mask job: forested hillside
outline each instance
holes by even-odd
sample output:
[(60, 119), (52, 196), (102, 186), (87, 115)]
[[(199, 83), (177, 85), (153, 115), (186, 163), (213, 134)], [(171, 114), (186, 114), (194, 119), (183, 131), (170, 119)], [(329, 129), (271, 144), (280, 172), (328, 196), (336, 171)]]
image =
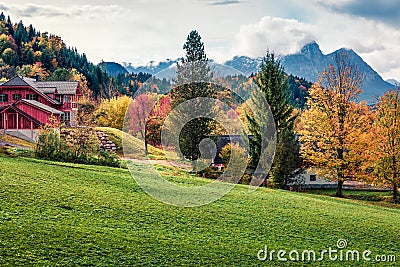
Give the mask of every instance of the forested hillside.
[(17, 23), (13, 23), (9, 16), (7, 18), (2, 12), (0, 15), (0, 77), (3, 81), (11, 78), (16, 75), (35, 78), (39, 76), (41, 80), (79, 80), (83, 86), (87, 88), (92, 98), (110, 98), (117, 95), (124, 94), (133, 94), (141, 83), (151, 76), (145, 74), (123, 74), (118, 77), (113, 78), (101, 67), (89, 62), (85, 54), (78, 53), (77, 49), (72, 47), (68, 47), (60, 37), (56, 35), (38, 31), (31, 25), (27, 26), (21, 21)]

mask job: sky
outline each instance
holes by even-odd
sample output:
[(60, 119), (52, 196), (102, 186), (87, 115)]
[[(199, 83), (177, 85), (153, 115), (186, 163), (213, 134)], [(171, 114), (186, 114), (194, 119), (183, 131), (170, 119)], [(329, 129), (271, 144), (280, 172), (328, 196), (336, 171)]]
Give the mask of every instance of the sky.
[(315, 40), (325, 55), (343, 47), (353, 49), (373, 68), (385, 79), (394, 78), (400, 82), (400, 1), (394, 0), (274, 0), (130, 0), (126, 1), (118, 0), (44, 0), (40, 1), (26, 0), (14, 0), (7, 3), (0, 0), (0, 10), (11, 17), (13, 22), (23, 21), (25, 25), (32, 24), (38, 31), (51, 33), (61, 36), (67, 46), (76, 47), (80, 53), (85, 53), (90, 61), (97, 64), (102, 60), (137, 65), (145, 64), (150, 61), (159, 61), (184, 57), (183, 45), (190, 30), (197, 30), (202, 37), (208, 57), (222, 63), (236, 55), (244, 55), (253, 57), (262, 56), (268, 50), (284, 55), (298, 52), (303, 45)]

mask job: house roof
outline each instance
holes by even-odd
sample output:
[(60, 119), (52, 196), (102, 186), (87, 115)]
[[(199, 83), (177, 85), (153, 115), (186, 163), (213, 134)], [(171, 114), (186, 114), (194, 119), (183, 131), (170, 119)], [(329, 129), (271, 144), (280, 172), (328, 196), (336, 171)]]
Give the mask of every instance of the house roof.
[(21, 114), (30, 120), (39, 125), (43, 125), (40, 121), (23, 111), (14, 106), (14, 104), (12, 104), (8, 106), (4, 106), (1, 110), (0, 108), (0, 113), (7, 110), (8, 109), (12, 109), (17, 112)]
[(41, 88), (43, 87), (39, 87), (37, 88), (43, 91), (43, 93), (48, 94), (54, 94), (56, 93), (56, 89), (58, 88), (54, 87), (45, 87)]
[(25, 102), (34, 106), (40, 108), (53, 114), (57, 114), (61, 115), (64, 114), (64, 113), (58, 110), (48, 106), (44, 104), (34, 100), (21, 99), (20, 101), (23, 102)]
[[(1, 85), (3, 86), (30, 86), (30, 84), (22, 78), (18, 76), (15, 76), (15, 77), (6, 82)], [(28, 79), (30, 78), (25, 78)]]
[(61, 104), (58, 101), (46, 95), (42, 89), (36, 87), (35, 84), (35, 79), (24, 77), (15, 76), (15, 77), (11, 79), (7, 82), (2, 84), (1, 86), (30, 86), (35, 91), (41, 95), (49, 101), (54, 104)]
[(76, 81), (37, 81), (31, 78), (15, 76), (15, 77), (11, 79), (7, 82), (3, 83), (2, 86), (30, 86), (34, 88), (40, 92), (44, 94), (48, 93), (69, 94), (76, 94), (77, 92), (79, 83)]
[(59, 94), (76, 94), (78, 87), (78, 82), (76, 81), (57, 81), (53, 82), (43, 81), (35, 81), (34, 84), (36, 87), (42, 90), (51, 90), (55, 89), (55, 91)]

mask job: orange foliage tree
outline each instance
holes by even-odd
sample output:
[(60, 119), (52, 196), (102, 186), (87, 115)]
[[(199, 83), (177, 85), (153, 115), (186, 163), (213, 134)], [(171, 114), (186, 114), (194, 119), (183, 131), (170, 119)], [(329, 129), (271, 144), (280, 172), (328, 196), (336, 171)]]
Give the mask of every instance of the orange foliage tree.
[(301, 116), (300, 129), (299, 128), (301, 146), (300, 151), (306, 165), (313, 168), (317, 173), (331, 180), (338, 182), (338, 188), (335, 196), (342, 197), (342, 190), (344, 181), (349, 178), (353, 178), (363, 166), (361, 154), (364, 146), (363, 137), (367, 135), (371, 124), (370, 112), (365, 103), (358, 104), (356, 102), (358, 94), (362, 92), (361, 87), (362, 76), (355, 67), (350, 65), (347, 54), (343, 54), (336, 57), (335, 64), (330, 66), (321, 74), (318, 82), (312, 86), (307, 104), (308, 108)]
[(373, 174), (374, 182), (380, 184), (389, 185), (393, 190), (393, 201), (398, 203), (398, 188), (400, 184), (400, 91), (398, 87), (396, 90), (391, 90), (381, 97), (379, 99), (377, 107), (374, 125), (368, 140), (370, 151), (367, 155), (369, 155), (370, 168), (374, 170)]

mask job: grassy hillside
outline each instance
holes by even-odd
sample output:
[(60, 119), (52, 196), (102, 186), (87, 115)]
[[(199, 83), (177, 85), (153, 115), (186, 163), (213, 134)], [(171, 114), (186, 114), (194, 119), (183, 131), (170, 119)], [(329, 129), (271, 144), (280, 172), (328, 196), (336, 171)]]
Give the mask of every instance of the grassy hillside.
[[(247, 186), (238, 186), (229, 194), (217, 202), (197, 208), (182, 208), (165, 205), (143, 193), (127, 170), (104, 167), (67, 164), (19, 158), (0, 157), (0, 266), (55, 266), (59, 265), (74, 266), (259, 266), (279, 266), (279, 262), (258, 262), (256, 253), (267, 245), (271, 249), (301, 250), (308, 249), (318, 250), (336, 248), (337, 239), (343, 238), (347, 240), (349, 249), (371, 250), (374, 254), (396, 254), (400, 261), (400, 210), (367, 205), (362, 202), (338, 199), (322, 196), (300, 194), (282, 191), (275, 191), (262, 188), (249, 195)], [(208, 183), (203, 179), (194, 177), (160, 165), (160, 170), (180, 182), (196, 184)], [(343, 263), (326, 261), (308, 264), (314, 266), (352, 266), (349, 262)], [(134, 175), (149, 175), (148, 166), (138, 164)], [(305, 264), (288, 262), (281, 266), (294, 265), (299, 266)], [(359, 262), (352, 265), (357, 266), (369, 264)]]
[[(110, 140), (116, 144), (118, 148), (117, 153), (121, 155), (124, 155), (130, 158), (142, 159), (147, 158), (144, 153), (144, 143), (143, 141), (120, 130), (114, 128), (106, 127), (97, 127), (94, 129), (101, 131), (105, 133), (109, 136)], [(148, 145), (148, 153), (149, 153), (148, 157), (151, 159), (163, 160), (166, 159), (165, 153), (163, 150), (150, 145)], [(172, 151), (167, 151), (169, 158), (177, 159), (176, 153), (170, 152)], [(125, 150), (123, 149), (124, 141), (126, 145)], [(124, 135), (125, 140), (122, 139)]]
[[(121, 155), (125, 153), (126, 156), (134, 158), (145, 158), (144, 149), (144, 143), (143, 141), (120, 130), (114, 128), (106, 127), (97, 127), (94, 129), (101, 131), (105, 133), (109, 136), (110, 140), (114, 142), (118, 148), (117, 152)], [(155, 158), (160, 157), (165, 160), (165, 156), (162, 150), (154, 147), (150, 145), (148, 145), (149, 156)], [(123, 150), (123, 134), (125, 139), (124, 141), (127, 145), (127, 148), (125, 152)]]

